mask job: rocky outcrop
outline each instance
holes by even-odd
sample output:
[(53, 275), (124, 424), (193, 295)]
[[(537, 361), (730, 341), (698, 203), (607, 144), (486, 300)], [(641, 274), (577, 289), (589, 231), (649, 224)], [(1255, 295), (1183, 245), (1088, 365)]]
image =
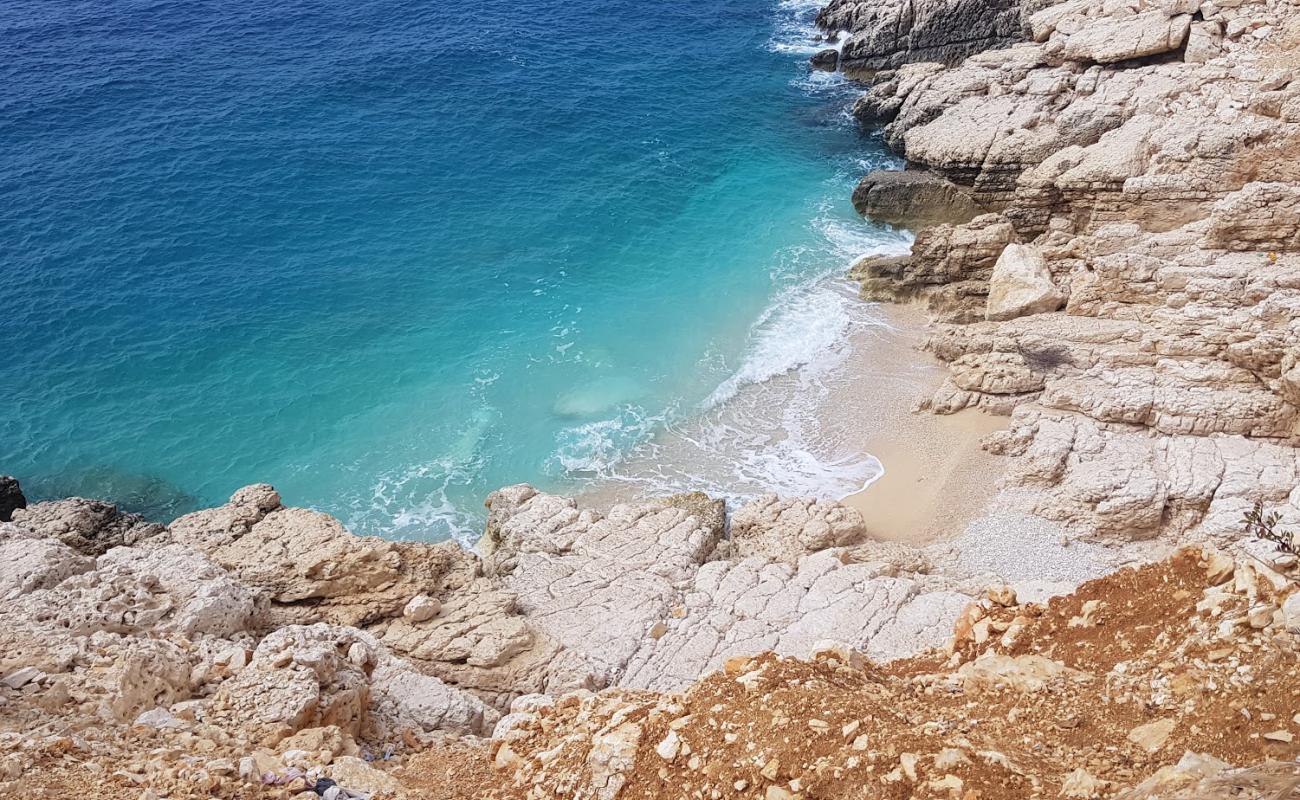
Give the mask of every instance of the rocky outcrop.
[[(860, 119), (884, 126), (885, 141), (917, 168), (946, 179), (994, 215), (919, 229), (911, 256), (863, 261), (853, 272), (868, 299), (924, 302), (937, 323), (927, 348), (950, 367), (951, 377), (925, 405), (940, 414), (974, 407), (1014, 417), (1012, 437), (990, 443), (1013, 458), (1007, 488), (1037, 493), (1037, 512), (1095, 535), (1201, 535), (1221, 541), (1226, 529), (1216, 507), (1218, 466), (1228, 457), (1236, 468), (1261, 476), (1300, 443), (1296, 343), (1300, 338), (1300, 222), (1293, 193), (1300, 182), (1293, 155), (1300, 150), (1300, 89), (1284, 55), (1294, 43), (1293, 9), (1284, 3), (1107, 5), (1086, 0), (1068, 0), (1027, 16), (1032, 41), (973, 55), (960, 64), (910, 64), (882, 74), (854, 109)], [(1256, 483), (1231, 505), (1283, 501), (1281, 478)]]
[(35, 533), (56, 538), (84, 555), (98, 556), (115, 547), (133, 545), (161, 535), (164, 530), (163, 526), (146, 520), (141, 516), (120, 511), (116, 505), (100, 501), (74, 497), (63, 500), (38, 503), (12, 511), (14, 522)]
[[(475, 797), (515, 798), (538, 786), (582, 798), (729, 796), (835, 798), (910, 797), (1084, 798), (1101, 796), (1217, 800), (1282, 796), (1296, 785), (1300, 724), (1288, 695), (1275, 689), (1300, 680), (1299, 640), (1287, 631), (1283, 610), (1296, 587), (1277, 584), (1251, 564), (1211, 552), (1185, 551), (1168, 560), (1106, 577), (1046, 605), (1023, 603), (1004, 587), (991, 587), (984, 598), (967, 606), (944, 651), (881, 667), (850, 648), (827, 644), (805, 660), (772, 655), (733, 657), (682, 693), (609, 692), (533, 700), (500, 726), (482, 757), (488, 778), (472, 788)], [(436, 786), (441, 753), (415, 759), (413, 789)]]
[(866, 175), (857, 186), (852, 197), (854, 207), (860, 214), (885, 223), (913, 228), (944, 223), (958, 224), (968, 222), (983, 211), (965, 190), (942, 177), (921, 170), (876, 170)]
[(27, 508), (27, 501), (17, 480), (10, 476), (0, 476), (0, 522), (9, 522), (12, 518), (14, 510)]
[(227, 505), (182, 516), (169, 527), (172, 540), (203, 552), (216, 563), (240, 576), (242, 581), (267, 593), (272, 623), (279, 625), (323, 620), (342, 625), (360, 625), (397, 614), (412, 597), (423, 592), (437, 593), (457, 566), (459, 553), (453, 544), (431, 546), (352, 536), (337, 520), (317, 512), (280, 506), (279, 497), (270, 486), (258, 485), (239, 490)]
[(794, 564), (802, 557), (833, 548), (860, 544), (868, 538), (865, 524), (857, 511), (837, 503), (810, 499), (783, 499), (773, 495), (765, 495), (748, 503), (736, 512), (731, 523), (731, 552), (740, 557), (758, 556)]
[(833, 0), (817, 14), (817, 26), (832, 33), (845, 32), (849, 34), (842, 46), (841, 64), (845, 71), (857, 73), (895, 68), (903, 64), (921, 62), (958, 63), (966, 56), (1023, 39), (1028, 31), (1027, 15), (1045, 3), (1028, 0), (997, 0), (991, 3), (972, 0), (940, 0), (868, 2), (861, 0)]

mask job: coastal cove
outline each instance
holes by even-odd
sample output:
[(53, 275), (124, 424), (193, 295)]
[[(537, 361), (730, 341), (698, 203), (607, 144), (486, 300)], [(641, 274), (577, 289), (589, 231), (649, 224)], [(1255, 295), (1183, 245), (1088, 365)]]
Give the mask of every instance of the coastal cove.
[[(696, 488), (753, 495), (767, 489), (837, 498), (862, 486), (879, 468), (867, 452), (844, 452), (816, 426), (819, 410), (805, 403), (800, 441), (771, 448), (773, 420), (746, 421), (725, 409), (735, 391), (845, 357), (844, 340), (874, 320), (840, 278), (855, 257), (905, 250), (911, 237), (857, 217), (847, 198), (862, 172), (897, 162), (845, 113), (858, 89), (838, 76), (808, 70), (815, 3), (636, 4), (501, 3), (437, 10), (389, 2), (279, 6), (240, 0), (221, 14), (184, 4), (68, 4), (53, 14), (21, 1), (0, 12), (0, 22), (21, 45), (6, 65), (8, 149), (0, 157), (0, 234), (21, 246), (6, 258), (6, 309), (0, 331), (10, 355), (0, 365), (0, 432), (6, 463), (33, 498), (100, 497), (161, 520), (222, 501), (240, 485), (273, 477), (286, 498), (336, 515), (358, 534), (472, 541), (483, 529), (482, 497), (501, 485), (524, 481), (570, 493), (626, 478), (622, 464), (637, 453), (653, 458), (655, 437), (719, 411), (728, 460), (751, 465), (745, 487), (724, 466), (682, 463)], [(637, 485), (650, 495), (682, 488), (668, 478)], [(596, 41), (620, 43), (613, 60)]]
[[(0, 797), (148, 800), (1300, 800), (1300, 0), (797, 0), (679, 4), (497, 3), (460, 11), (380, 2), (259, 5), (247, 16), (129, 2), (122, 18), (94, 6), (0, 14), (51, 66), (5, 124), (24, 136), (12, 174), (41, 179), (0, 186), (20, 242), (14, 311), (0, 325), (19, 344), (0, 366), (0, 440), (19, 452), (0, 454)], [(146, 64), (138, 75), (203, 75), (190, 104), (122, 120), (112, 98), (153, 101), (173, 87), (98, 76), (103, 60)], [(115, 161), (108, 146), (38, 165), (31, 154), (70, 144), (103, 121), (169, 162)], [(161, 229), (201, 211), (234, 230), (229, 259)], [(260, 152), (266, 172), (207, 170), (194, 194), (177, 188), (218, 151), (237, 161)], [(150, 60), (166, 42), (194, 44), (184, 65)], [(194, 123), (228, 139), (226, 151), (192, 139)], [(127, 175), (167, 196), (133, 196)], [(119, 459), (102, 467), (76, 443)]]

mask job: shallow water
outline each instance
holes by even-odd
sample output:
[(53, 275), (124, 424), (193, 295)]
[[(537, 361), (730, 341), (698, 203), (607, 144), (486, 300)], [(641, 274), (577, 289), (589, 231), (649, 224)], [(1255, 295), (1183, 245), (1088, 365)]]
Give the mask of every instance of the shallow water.
[(873, 460), (797, 438), (774, 444), (767, 428), (745, 429), (742, 387), (807, 385), (815, 395), (818, 370), (844, 356), (840, 341), (868, 319), (834, 279), (856, 255), (904, 247), (905, 235), (864, 224), (848, 204), (854, 179), (890, 158), (844, 114), (856, 89), (805, 66), (816, 3), (499, 0), (456, 6), (395, 0), (195, 3), (13, 0), (0, 7), (0, 243), (0, 345), (0, 471), (18, 475), (33, 496), (104, 496), (161, 518), (223, 499), (246, 482), (273, 481), (288, 501), (336, 514), (357, 532), (433, 539), (475, 535), (485, 493), (513, 481), (576, 492), (613, 477), (673, 433), (721, 415), (733, 429), (734, 460), (755, 476), (782, 474), (807, 493), (838, 494), (872, 477)]

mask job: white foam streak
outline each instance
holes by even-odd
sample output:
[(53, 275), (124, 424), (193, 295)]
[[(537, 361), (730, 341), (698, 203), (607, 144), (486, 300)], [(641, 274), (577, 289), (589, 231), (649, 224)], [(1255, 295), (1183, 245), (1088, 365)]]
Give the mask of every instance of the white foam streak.
[(707, 411), (733, 398), (743, 385), (759, 384), (807, 365), (831, 352), (842, 339), (850, 324), (846, 298), (824, 286), (814, 288), (804, 287), (783, 294), (766, 310), (751, 334), (751, 344), (740, 368), (713, 391), (703, 405)]

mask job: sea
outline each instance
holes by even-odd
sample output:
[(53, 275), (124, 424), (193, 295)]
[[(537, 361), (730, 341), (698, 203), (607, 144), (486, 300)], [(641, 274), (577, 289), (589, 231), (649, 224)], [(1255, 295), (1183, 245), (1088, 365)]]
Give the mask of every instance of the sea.
[(526, 481), (548, 491), (646, 496), (696, 488), (738, 500), (765, 491), (841, 498), (879, 476), (881, 463), (839, 437), (819, 407), (837, 370), (871, 355), (847, 346), (857, 332), (887, 323), (841, 277), (858, 256), (906, 251), (910, 235), (861, 220), (849, 204), (853, 184), (867, 170), (896, 164), (875, 135), (859, 130), (846, 110), (863, 87), (811, 68), (816, 0), (432, 0), (7, 0), (0, 11), (0, 474), (16, 474), (31, 499), (94, 496), (162, 521), (223, 500), (246, 483), (272, 482), (287, 502), (334, 514), (355, 532), (402, 539), (472, 541), (482, 530), (484, 496), (501, 486)]

